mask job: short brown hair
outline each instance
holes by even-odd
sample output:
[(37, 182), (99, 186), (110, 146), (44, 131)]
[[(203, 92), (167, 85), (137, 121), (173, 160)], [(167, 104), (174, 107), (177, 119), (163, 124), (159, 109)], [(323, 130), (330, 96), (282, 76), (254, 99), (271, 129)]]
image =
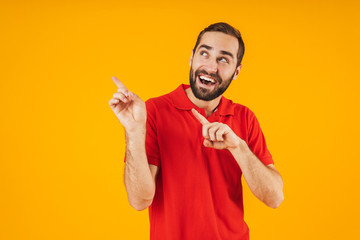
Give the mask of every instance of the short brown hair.
[(215, 31), (216, 32), (220, 32), (236, 37), (238, 40), (239, 46), (237, 56), (237, 67), (239, 66), (242, 60), (244, 53), (245, 50), (244, 43), (241, 36), (240, 31), (228, 24), (223, 22), (219, 22), (219, 23), (212, 24), (210, 25), (202, 31), (200, 33), (198, 36), (195, 46), (193, 50), (193, 53), (195, 53), (197, 47), (203, 35), (207, 32)]

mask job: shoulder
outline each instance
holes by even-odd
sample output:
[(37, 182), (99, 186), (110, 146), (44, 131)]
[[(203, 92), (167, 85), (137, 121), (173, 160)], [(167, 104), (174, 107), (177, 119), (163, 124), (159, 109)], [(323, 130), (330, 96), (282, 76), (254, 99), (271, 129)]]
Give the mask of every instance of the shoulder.
[(166, 94), (161, 96), (150, 98), (149, 99), (145, 101), (147, 109), (150, 110), (160, 109), (165, 106), (167, 106), (172, 103), (171, 102), (170, 93)]
[(250, 119), (255, 118), (255, 115), (253, 111), (248, 107), (242, 104), (233, 102), (233, 101), (224, 97), (224, 105), (226, 105), (226, 108), (230, 110), (227, 110), (235, 116), (233, 117), (240, 118), (245, 118)]
[(239, 103), (235, 103), (231, 100), (227, 99), (226, 98), (224, 102), (228, 110), (222, 112), (225, 114), (229, 114), (228, 116), (232, 118), (233, 124), (240, 126), (240, 128), (244, 131), (248, 133), (253, 132), (251, 131), (259, 125), (259, 124), (255, 114), (254, 113), (249, 107)]
[(169, 110), (174, 108), (175, 107), (180, 108), (184, 105), (185, 106), (187, 101), (189, 101), (186, 96), (185, 91), (186, 86), (182, 84), (182, 85), (178, 86), (176, 89), (171, 92), (161, 96), (148, 99), (146, 102), (146, 106), (151, 110), (157, 109), (160, 110), (168, 109)]
[(149, 99), (145, 101), (147, 111), (147, 115), (151, 117), (151, 116), (155, 117), (157, 115), (162, 115), (172, 112), (174, 107), (173, 99), (174, 91), (171, 92), (157, 97), (149, 98)]
[(161, 96), (150, 98), (144, 102), (146, 102), (146, 104), (166, 104), (170, 99), (169, 95), (171, 94), (169, 93)]

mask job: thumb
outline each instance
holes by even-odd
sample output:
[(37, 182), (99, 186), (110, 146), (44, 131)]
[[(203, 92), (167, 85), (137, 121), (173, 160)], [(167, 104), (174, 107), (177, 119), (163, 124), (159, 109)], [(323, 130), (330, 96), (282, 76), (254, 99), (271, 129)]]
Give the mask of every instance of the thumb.
[(212, 147), (213, 144), (210, 140), (204, 139), (204, 142), (203, 143), (205, 147)]
[(206, 140), (205, 138), (203, 143), (205, 147), (208, 147), (216, 149), (222, 149), (226, 148), (226, 146), (224, 142), (215, 141), (211, 141), (207, 139)]

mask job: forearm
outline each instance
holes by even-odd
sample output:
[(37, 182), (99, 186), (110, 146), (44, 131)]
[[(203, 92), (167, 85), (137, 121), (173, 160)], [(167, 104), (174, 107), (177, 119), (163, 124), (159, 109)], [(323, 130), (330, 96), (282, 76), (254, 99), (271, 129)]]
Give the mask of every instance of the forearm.
[(126, 159), (124, 176), (124, 180), (129, 202), (131, 206), (138, 210), (142, 210), (148, 207), (152, 202), (155, 192), (155, 183), (153, 180), (147, 159), (146, 155), (145, 144), (145, 128), (135, 133), (126, 133)]
[(253, 194), (260, 200), (268, 206), (273, 208), (277, 208), (283, 200), (283, 182), (281, 177), (279, 173), (274, 169), (270, 167), (263, 164), (250, 149), (247, 145), (245, 141), (241, 140), (238, 146), (230, 151), (239, 165), (242, 171), (244, 178)]

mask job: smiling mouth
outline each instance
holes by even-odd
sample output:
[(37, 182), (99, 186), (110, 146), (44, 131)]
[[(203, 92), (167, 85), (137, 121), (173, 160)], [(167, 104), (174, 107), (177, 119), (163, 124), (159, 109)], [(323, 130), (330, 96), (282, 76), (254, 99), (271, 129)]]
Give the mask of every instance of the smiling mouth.
[(218, 82), (212, 78), (201, 75), (199, 77), (200, 82), (205, 85), (209, 86), (214, 85)]

